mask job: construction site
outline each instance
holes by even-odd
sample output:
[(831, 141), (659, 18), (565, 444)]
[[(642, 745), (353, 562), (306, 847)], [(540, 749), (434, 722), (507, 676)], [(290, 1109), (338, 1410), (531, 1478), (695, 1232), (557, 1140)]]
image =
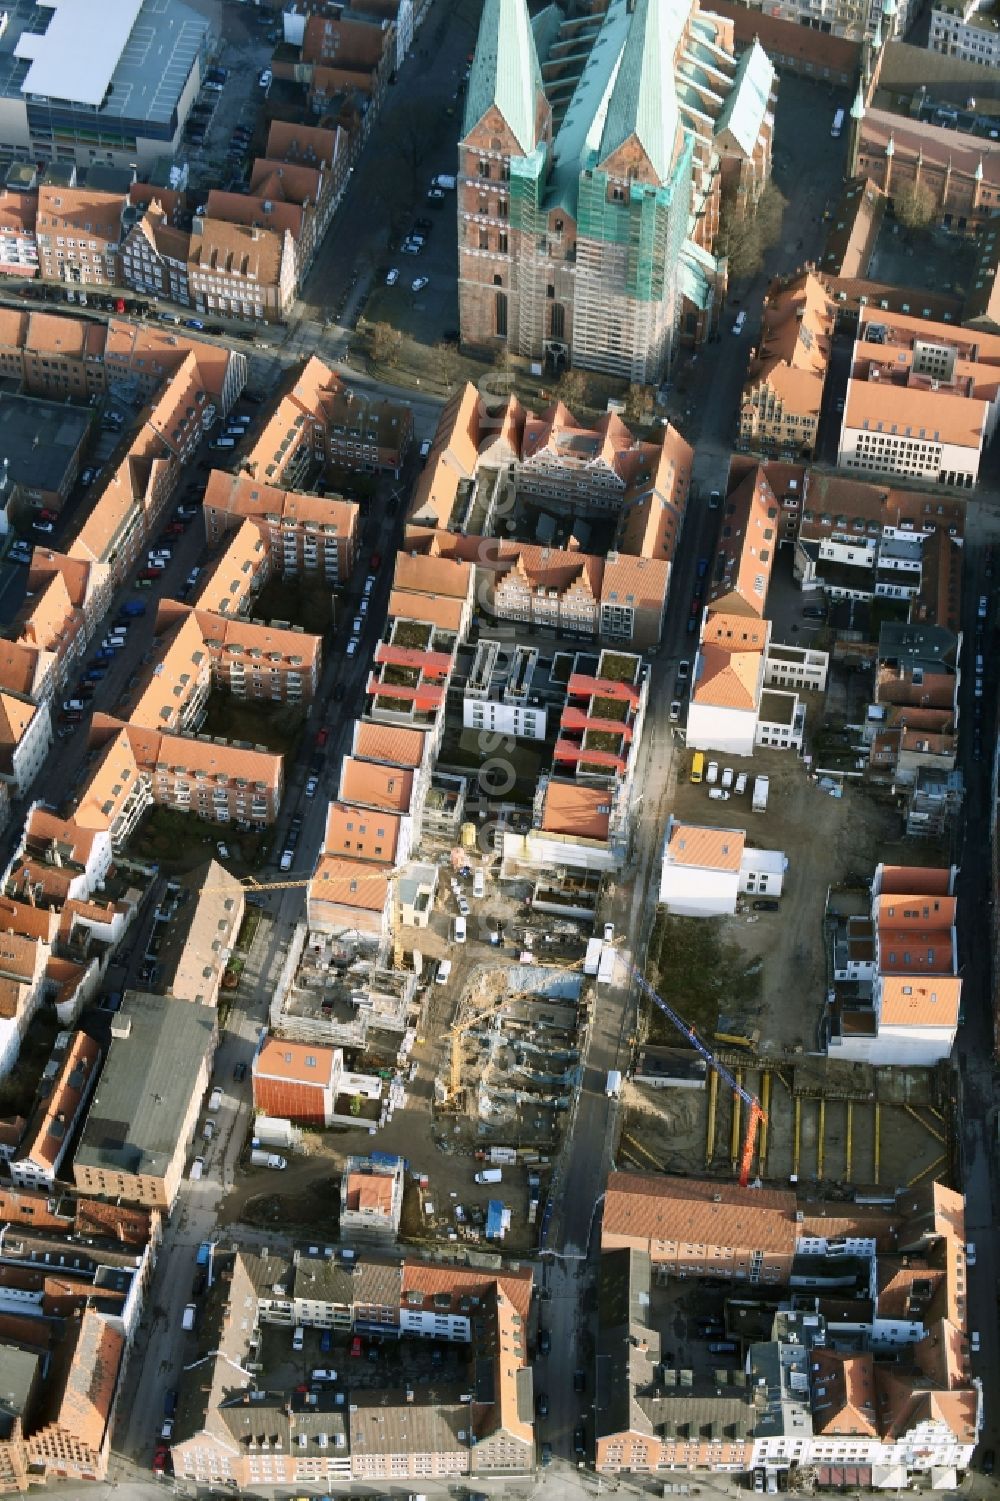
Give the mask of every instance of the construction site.
[(881, 1068), (805, 1056), (779, 1061), (724, 1048), (712, 1056), (744, 1094), (737, 1093), (710, 1065), (692, 1076), (689, 1061), (672, 1049), (646, 1049), (639, 1053), (634, 1072), (624, 1091), (618, 1154), (619, 1163), (677, 1174), (739, 1176), (743, 1161), (748, 1162), (747, 1180), (822, 1186), (827, 1195), (952, 1180), (954, 1103), (947, 1069)]

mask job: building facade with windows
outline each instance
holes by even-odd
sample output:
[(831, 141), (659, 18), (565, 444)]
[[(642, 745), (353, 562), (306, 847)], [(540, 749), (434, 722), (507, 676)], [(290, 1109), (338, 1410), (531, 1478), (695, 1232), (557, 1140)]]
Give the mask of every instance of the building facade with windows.
[(458, 171), (459, 307), (463, 342), (544, 361), (557, 369), (571, 364), (650, 384), (668, 368), (680, 339), (702, 338), (716, 323), (726, 275), (713, 253), (723, 191), (738, 205), (751, 209), (769, 179), (776, 74), (756, 42), (736, 62), (731, 22), (702, 10), (696, 0), (672, 8), (665, 0), (615, 0), (586, 19), (562, 19), (555, 10), (533, 24), (523, 0), (487, 0), (467, 92)]

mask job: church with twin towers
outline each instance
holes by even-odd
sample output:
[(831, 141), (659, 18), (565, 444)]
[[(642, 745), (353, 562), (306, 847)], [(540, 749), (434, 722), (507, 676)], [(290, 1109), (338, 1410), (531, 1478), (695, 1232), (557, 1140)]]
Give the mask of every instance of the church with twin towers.
[(459, 156), (457, 191), (460, 331), (464, 346), (494, 353), (502, 347), (558, 371), (571, 367), (600, 371), (635, 382), (655, 383), (668, 372), (679, 344), (697, 344), (715, 330), (725, 292), (726, 264), (715, 254), (722, 204), (730, 214), (752, 211), (770, 176), (776, 71), (756, 40), (736, 58), (732, 22), (696, 0), (600, 0), (572, 12), (552, 4), (531, 18), (525, 0), (486, 0), (468, 85)]

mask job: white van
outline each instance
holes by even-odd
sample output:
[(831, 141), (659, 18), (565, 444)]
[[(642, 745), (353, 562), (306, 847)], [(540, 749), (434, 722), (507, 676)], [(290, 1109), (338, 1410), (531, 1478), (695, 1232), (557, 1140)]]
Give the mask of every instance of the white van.
[(453, 935), (453, 941), (462, 944), (466, 943), (466, 918), (460, 915), (454, 918)]
[(450, 976), (452, 969), (452, 962), (448, 959), (441, 959), (438, 963), (435, 975), (435, 983), (442, 985), (446, 984)]
[(192, 1163), (189, 1176), (192, 1181), (197, 1181), (201, 1179), (203, 1174), (205, 1162), (204, 1157), (200, 1156), (196, 1156)]
[(708, 784), (714, 784), (718, 781), (719, 773), (719, 767), (717, 762), (709, 761), (705, 779)]
[(482, 899), (485, 895), (485, 871), (481, 868), (477, 868), (474, 873), (473, 880), (473, 894), (475, 898)]

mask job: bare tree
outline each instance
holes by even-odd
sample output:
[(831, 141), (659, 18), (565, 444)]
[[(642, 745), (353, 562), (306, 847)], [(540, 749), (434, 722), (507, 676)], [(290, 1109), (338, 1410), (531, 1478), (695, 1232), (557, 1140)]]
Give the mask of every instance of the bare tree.
[(562, 374), (557, 385), (556, 392), (559, 400), (565, 404), (570, 410), (575, 412), (575, 407), (587, 405), (588, 387), (587, 375), (582, 370), (574, 369), (569, 369)]
[(934, 218), (936, 204), (933, 192), (924, 184), (913, 182), (904, 185), (900, 190), (892, 195), (893, 209), (897, 220), (910, 232), (921, 231), (927, 228)]
[(427, 104), (422, 106), (413, 106), (395, 113), (384, 129), (380, 127), (380, 153), (389, 168), (408, 182), (412, 196), (417, 196), (425, 166), (434, 149), (439, 137), (441, 124), (437, 107)]
[(457, 379), (459, 363), (459, 356), (458, 351), (453, 343), (442, 340), (435, 344), (432, 352), (435, 370), (438, 378), (447, 391), (451, 389)]
[(369, 353), (374, 363), (384, 367), (391, 367), (397, 363), (401, 345), (401, 334), (388, 323), (383, 321), (372, 324), (369, 329)]
[(641, 424), (650, 420), (652, 414), (653, 398), (652, 388), (638, 383), (632, 383), (629, 388), (625, 403), (625, 419), (630, 424)]
[(728, 259), (730, 276), (737, 281), (755, 276), (763, 266), (765, 252), (779, 239), (787, 201), (775, 185), (771, 183), (766, 186), (755, 208), (747, 213), (735, 195), (727, 195), (722, 204), (719, 233), (716, 245), (717, 252)]

